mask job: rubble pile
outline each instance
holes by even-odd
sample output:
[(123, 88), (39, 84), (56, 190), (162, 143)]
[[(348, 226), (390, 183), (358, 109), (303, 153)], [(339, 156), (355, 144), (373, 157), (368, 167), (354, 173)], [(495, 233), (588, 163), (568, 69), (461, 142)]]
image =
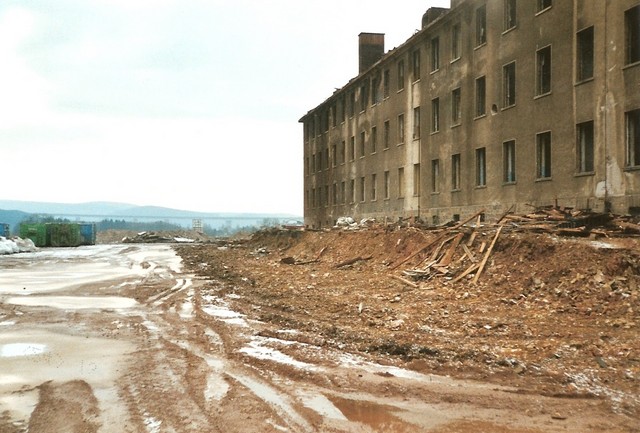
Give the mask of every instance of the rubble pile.
[[(233, 308), (253, 318), (300, 331), (290, 337), (315, 345), (328, 345), (370, 356), (379, 362), (400, 363), (416, 370), (491, 381), (517, 387), (526, 392), (574, 398), (592, 398), (618, 412), (640, 417), (640, 342), (637, 338), (640, 324), (640, 238), (623, 234), (634, 221), (567, 213), (563, 220), (557, 219), (556, 209), (538, 210), (543, 217), (506, 215), (495, 223), (481, 222), (479, 213), (469, 220), (429, 229), (370, 223), (368, 228), (296, 232), (281, 230), (257, 233), (249, 242), (229, 248), (211, 245), (190, 245), (177, 248), (186, 265), (198, 274), (215, 281), (223, 292), (235, 294)], [(571, 215), (573, 227), (559, 227), (566, 222), (566, 215)], [(586, 237), (564, 229), (591, 231)]]
[(180, 236), (174, 236), (152, 232), (140, 232), (133, 236), (126, 236), (120, 241), (123, 243), (192, 243), (196, 240)]

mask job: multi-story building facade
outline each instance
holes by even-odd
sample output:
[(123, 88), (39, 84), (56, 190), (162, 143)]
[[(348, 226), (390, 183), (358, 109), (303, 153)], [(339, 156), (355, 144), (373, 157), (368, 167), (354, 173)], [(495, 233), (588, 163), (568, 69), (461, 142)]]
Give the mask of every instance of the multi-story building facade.
[(451, 9), (430, 8), (422, 18), (422, 28), (396, 49), (384, 53), (384, 34), (360, 33), (360, 74), (299, 120), (304, 126), (304, 195), (305, 225), (315, 227), (330, 226), (341, 216), (385, 218), (414, 217), (437, 224), (485, 210), (488, 216), (501, 214), (510, 208), (519, 213), (546, 204), (619, 213), (640, 213), (640, 0), (452, 0)]

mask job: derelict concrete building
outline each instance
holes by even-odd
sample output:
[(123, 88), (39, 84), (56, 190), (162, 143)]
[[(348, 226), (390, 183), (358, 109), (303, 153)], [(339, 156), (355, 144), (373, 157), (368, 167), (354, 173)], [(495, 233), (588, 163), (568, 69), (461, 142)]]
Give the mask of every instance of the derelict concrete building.
[(400, 46), (385, 53), (383, 33), (360, 33), (359, 74), (300, 119), (304, 126), (304, 203), (305, 225), (315, 227), (333, 225), (339, 216), (386, 218), (417, 217), (433, 224), (464, 217), (485, 209), (488, 216), (499, 214), (512, 207), (517, 212), (527, 212), (532, 206), (555, 205), (625, 214), (640, 212), (640, 0), (451, 0), (451, 9), (431, 8), (422, 16), (422, 28)]

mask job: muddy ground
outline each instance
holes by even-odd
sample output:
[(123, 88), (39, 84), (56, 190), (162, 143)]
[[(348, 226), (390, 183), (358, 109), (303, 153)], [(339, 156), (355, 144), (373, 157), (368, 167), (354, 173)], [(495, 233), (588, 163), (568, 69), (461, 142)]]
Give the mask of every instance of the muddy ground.
[[(249, 242), (225, 247), (203, 246), (182, 247), (178, 251), (193, 272), (222, 282), (226, 293), (235, 295), (230, 302), (234, 309), (258, 320), (301, 331), (294, 340), (364, 355), (382, 364), (393, 364), (419, 372), (487, 382), (513, 387), (516, 394), (553, 397), (565, 401), (579, 401), (598, 406), (602, 419), (615, 414), (627, 419), (630, 431), (638, 431), (640, 411), (640, 254), (638, 238), (576, 239), (504, 229), (497, 240), (477, 284), (472, 284), (472, 275), (452, 283), (464, 267), (454, 268), (463, 251), (455, 253), (449, 274), (432, 276), (429, 280), (412, 280), (401, 271), (417, 267), (433, 253), (431, 248), (401, 264), (403, 260), (440, 235), (442, 231), (425, 231), (412, 228), (392, 230), (375, 227), (357, 231), (334, 230), (321, 232), (267, 231), (258, 234)], [(477, 231), (476, 245), (489, 244), (495, 235), (495, 227)], [(536, 407), (519, 407), (518, 413), (536, 413)], [(392, 274), (416, 282), (417, 288), (398, 280)], [(364, 258), (350, 265), (337, 267), (353, 258)], [(560, 410), (556, 418), (576, 416)]]
[[(469, 263), (446, 244), (440, 250), (455, 252), (446, 268), (415, 282), (402, 271), (422, 268), (434, 251), (428, 248), (405, 263), (401, 262), (443, 233), (409, 228), (394, 230), (375, 227), (360, 231), (296, 232), (276, 230), (255, 235), (251, 240), (192, 244), (111, 244), (50, 250), (0, 257), (0, 433), (127, 433), (202, 432), (460, 433), (639, 432), (638, 257), (637, 239), (577, 240), (504, 231), (496, 242), (476, 285), (472, 283), (473, 274), (453, 283)], [(476, 231), (476, 243), (463, 239), (470, 253), (480, 258), (494, 236), (494, 227)], [(337, 268), (354, 257), (362, 259)]]

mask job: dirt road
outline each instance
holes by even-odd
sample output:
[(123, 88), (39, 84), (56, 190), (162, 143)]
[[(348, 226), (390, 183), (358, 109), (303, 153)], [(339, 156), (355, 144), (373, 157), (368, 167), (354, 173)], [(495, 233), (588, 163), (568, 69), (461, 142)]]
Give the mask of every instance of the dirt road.
[[(53, 432), (159, 432), (396, 432), (624, 432), (639, 431), (633, 417), (613, 412), (604, 400), (588, 397), (561, 398), (526, 392), (517, 386), (454, 379), (405, 368), (392, 357), (346, 351), (315, 334), (258, 319), (260, 307), (225, 280), (225, 264), (192, 259), (188, 273), (170, 245), (100, 245), (73, 249), (50, 249), (0, 258), (0, 432), (48, 433)], [(195, 275), (196, 267), (217, 267), (219, 278)], [(243, 304), (243, 314), (233, 306)]]

